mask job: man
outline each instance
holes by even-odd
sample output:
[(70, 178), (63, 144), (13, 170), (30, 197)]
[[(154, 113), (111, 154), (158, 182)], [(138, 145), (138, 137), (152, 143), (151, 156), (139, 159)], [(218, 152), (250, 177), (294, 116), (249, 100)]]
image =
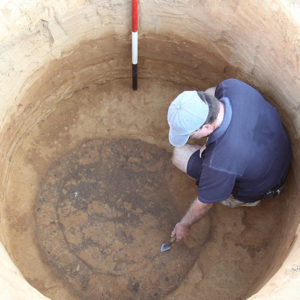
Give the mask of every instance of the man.
[[(214, 203), (219, 202), (229, 207), (246, 206), (256, 206), (262, 201), (280, 194), (283, 189), (291, 159), (291, 148), (289, 139), (281, 123), (280, 118), (275, 108), (266, 101), (259, 92), (247, 84), (235, 79), (229, 79), (222, 82), (215, 88), (210, 88), (206, 92), (186, 91), (177, 96), (168, 109), (169, 137), (170, 143), (175, 146), (172, 159), (173, 164), (181, 170), (196, 179), (198, 187), (198, 195), (183, 218), (176, 225), (171, 235), (178, 241), (185, 237), (191, 226), (207, 213)], [(189, 138), (198, 139), (208, 137), (205, 146), (191, 145), (185, 145)]]

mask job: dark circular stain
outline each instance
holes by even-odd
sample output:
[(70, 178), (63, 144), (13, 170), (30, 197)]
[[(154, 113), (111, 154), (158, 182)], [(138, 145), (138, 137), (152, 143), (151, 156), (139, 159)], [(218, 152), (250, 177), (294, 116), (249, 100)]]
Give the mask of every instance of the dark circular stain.
[(193, 264), (197, 256), (199, 248), (188, 249), (182, 242), (167, 253), (160, 254), (160, 246), (180, 217), (173, 202), (166, 180), (168, 174), (173, 168), (170, 163), (170, 154), (156, 146), (134, 139), (99, 139), (84, 142), (52, 165), (42, 182), (35, 211), (37, 240), (44, 254), (46, 262), (55, 268), (81, 299), (146, 299), (161, 298), (177, 287)]

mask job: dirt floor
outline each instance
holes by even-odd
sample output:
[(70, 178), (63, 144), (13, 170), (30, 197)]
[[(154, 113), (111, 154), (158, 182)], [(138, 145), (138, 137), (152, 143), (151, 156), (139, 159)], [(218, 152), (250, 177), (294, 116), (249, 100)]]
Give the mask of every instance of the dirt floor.
[(168, 145), (166, 115), (168, 104), (180, 90), (187, 88), (153, 80), (140, 80), (138, 92), (132, 92), (129, 80), (116, 80), (102, 85), (92, 84), (60, 102), (52, 113), (34, 127), (17, 150), (12, 162), (5, 215), (7, 246), (16, 264), (29, 282), (48, 297), (59, 300), (70, 299), (242, 299), (254, 292), (261, 280), (271, 267), (273, 258), (276, 253), (276, 234), (281, 224), (281, 211), (284, 205), (280, 198), (264, 203), (258, 207), (229, 209), (218, 204), (194, 227), (186, 240), (173, 246), (170, 252), (160, 253), (160, 245), (169, 239), (170, 232), (196, 195), (196, 187), (193, 180), (173, 167), (170, 161), (171, 149)]

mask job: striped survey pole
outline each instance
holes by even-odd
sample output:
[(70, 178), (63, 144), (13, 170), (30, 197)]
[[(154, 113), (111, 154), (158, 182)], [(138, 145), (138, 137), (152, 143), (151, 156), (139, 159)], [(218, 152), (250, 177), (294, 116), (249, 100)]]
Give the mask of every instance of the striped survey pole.
[(132, 0), (132, 82), (133, 90), (137, 90), (137, 79), (138, 59), (138, 0)]

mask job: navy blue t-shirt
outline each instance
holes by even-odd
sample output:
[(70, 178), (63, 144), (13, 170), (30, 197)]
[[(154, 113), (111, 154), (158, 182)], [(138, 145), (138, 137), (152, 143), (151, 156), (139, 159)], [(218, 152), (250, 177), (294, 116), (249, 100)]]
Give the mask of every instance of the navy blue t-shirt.
[(225, 200), (232, 194), (241, 201), (247, 202), (256, 201), (270, 189), (275, 187), (283, 181), (287, 173), (291, 158), (291, 148), (289, 139), (281, 123), (279, 115), (273, 106), (268, 103), (256, 89), (236, 79), (229, 79), (220, 83), (216, 88), (215, 95), (225, 106), (225, 112), (222, 124), (209, 137), (206, 145), (206, 149), (202, 155), (202, 168), (198, 188), (198, 199), (206, 204)]

